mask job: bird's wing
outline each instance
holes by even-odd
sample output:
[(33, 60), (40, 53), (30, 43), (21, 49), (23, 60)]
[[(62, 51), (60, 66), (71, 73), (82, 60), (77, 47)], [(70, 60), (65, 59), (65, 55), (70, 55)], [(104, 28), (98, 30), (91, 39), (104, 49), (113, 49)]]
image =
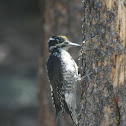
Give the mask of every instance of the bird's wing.
[(62, 72), (62, 68), (61, 63), (59, 57), (52, 55), (51, 54), (47, 62), (47, 70), (49, 79), (53, 89), (59, 88), (63, 88), (62, 87), (63, 84), (61, 83), (63, 79)]
[(62, 110), (61, 106), (63, 103), (63, 96), (61, 90), (63, 85), (62, 81), (63, 79), (62, 72), (62, 68), (61, 63), (59, 57), (52, 55), (51, 54), (47, 62), (47, 69), (48, 75), (52, 88), (52, 94), (53, 102), (55, 106), (56, 110), (56, 114), (58, 114), (60, 110)]

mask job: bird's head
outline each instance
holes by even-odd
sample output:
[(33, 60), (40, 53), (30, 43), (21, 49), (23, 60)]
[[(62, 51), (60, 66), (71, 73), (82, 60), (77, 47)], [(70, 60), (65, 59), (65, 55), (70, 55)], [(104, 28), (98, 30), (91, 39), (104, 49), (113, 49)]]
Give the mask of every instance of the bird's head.
[(52, 36), (54, 37), (50, 37), (48, 42), (49, 50), (51, 53), (54, 49), (59, 48), (61, 48), (65, 50), (67, 50), (72, 47), (80, 46), (80, 45), (76, 43), (70, 42), (66, 36)]

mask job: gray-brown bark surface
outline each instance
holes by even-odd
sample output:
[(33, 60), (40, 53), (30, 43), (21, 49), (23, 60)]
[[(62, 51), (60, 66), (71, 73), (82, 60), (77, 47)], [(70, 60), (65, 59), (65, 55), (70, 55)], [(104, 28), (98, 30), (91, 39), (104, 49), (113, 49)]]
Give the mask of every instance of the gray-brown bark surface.
[(80, 64), (81, 68), (80, 68), (82, 76), (83, 76), (83, 80), (81, 84), (81, 102), (80, 123), (81, 126), (116, 126), (126, 126), (126, 90), (125, 92), (126, 84), (124, 81), (125, 77), (125, 69), (126, 71), (125, 64), (126, 64), (125, 59), (124, 49), (126, 45), (126, 14), (125, 1), (109, 0), (83, 0), (84, 10), (84, 18), (82, 27), (83, 31), (83, 40), (86, 40), (86, 42), (83, 46), (82, 50), (80, 52)]

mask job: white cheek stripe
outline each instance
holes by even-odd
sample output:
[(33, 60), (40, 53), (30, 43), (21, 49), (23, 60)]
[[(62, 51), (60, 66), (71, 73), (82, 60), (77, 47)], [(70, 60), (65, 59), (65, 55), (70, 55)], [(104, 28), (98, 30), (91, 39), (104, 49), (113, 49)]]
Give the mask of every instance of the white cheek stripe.
[(48, 42), (52, 40), (56, 40), (55, 39), (51, 37)]

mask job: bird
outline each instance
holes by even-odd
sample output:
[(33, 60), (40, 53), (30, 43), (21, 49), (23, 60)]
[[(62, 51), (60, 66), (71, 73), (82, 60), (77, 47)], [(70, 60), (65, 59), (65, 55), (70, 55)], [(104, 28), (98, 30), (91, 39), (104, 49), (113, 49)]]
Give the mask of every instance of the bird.
[(60, 35), (58, 36), (53, 36), (49, 38), (48, 42), (48, 46), (50, 54), (47, 61), (47, 74), (50, 82), (50, 86), (51, 90), (52, 100), (56, 110), (56, 118), (57, 118), (60, 111), (64, 112), (64, 110), (69, 114), (73, 122), (76, 126), (78, 126), (78, 122), (76, 108), (77, 110), (76, 100), (76, 96), (77, 82), (80, 78), (78, 72), (78, 67), (76, 63), (68, 51), (71, 47), (78, 47), (82, 45), (80, 45), (72, 42), (68, 40), (69, 39), (65, 36)]

